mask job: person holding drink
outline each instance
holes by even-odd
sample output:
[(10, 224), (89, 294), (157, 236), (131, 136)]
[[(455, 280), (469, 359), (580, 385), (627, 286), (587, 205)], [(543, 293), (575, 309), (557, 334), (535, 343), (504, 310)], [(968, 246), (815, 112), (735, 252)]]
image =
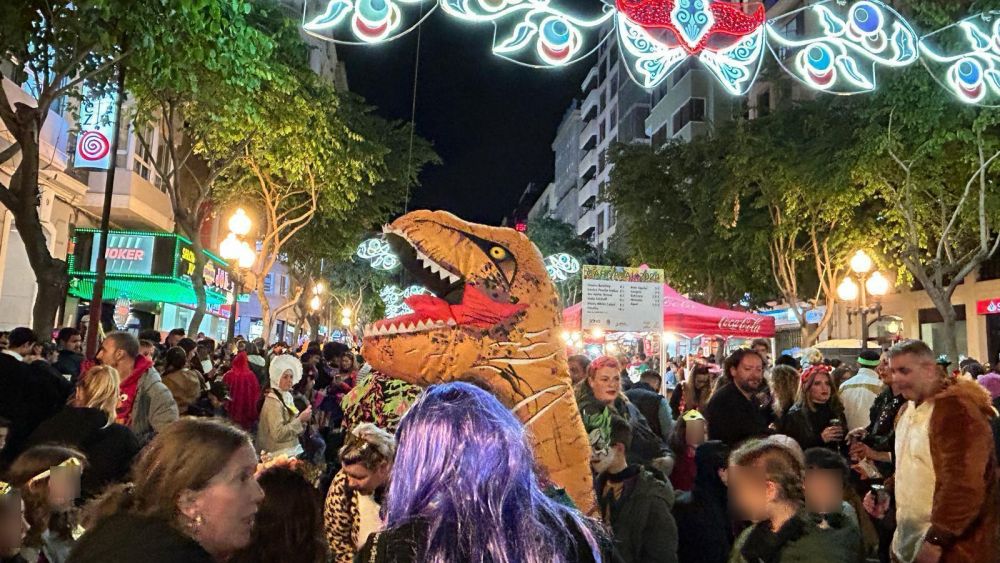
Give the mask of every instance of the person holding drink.
[(830, 367), (820, 364), (811, 366), (802, 372), (801, 385), (796, 402), (778, 424), (779, 433), (790, 436), (805, 450), (815, 447), (825, 447), (838, 451), (845, 435), (843, 424), (844, 410), (836, 389), (832, 384)]

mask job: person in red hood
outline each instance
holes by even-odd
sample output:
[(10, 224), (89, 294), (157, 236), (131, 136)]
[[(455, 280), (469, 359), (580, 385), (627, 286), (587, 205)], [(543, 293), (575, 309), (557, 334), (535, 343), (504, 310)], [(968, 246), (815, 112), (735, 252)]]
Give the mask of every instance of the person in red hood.
[(249, 366), (249, 359), (246, 351), (239, 351), (232, 361), (231, 369), (224, 374), (223, 381), (229, 388), (231, 398), (228, 408), (228, 413), (231, 419), (245, 430), (252, 431), (259, 417), (260, 386), (256, 376)]
[(121, 379), (120, 387), (121, 399), (117, 409), (117, 422), (128, 426), (136, 435), (142, 444), (152, 439), (153, 435), (179, 418), (178, 407), (169, 390), (162, 382), (159, 374), (153, 366), (152, 361), (139, 353), (139, 342), (132, 334), (125, 332), (112, 332), (105, 337), (96, 359), (103, 365), (115, 368), (119, 372)]

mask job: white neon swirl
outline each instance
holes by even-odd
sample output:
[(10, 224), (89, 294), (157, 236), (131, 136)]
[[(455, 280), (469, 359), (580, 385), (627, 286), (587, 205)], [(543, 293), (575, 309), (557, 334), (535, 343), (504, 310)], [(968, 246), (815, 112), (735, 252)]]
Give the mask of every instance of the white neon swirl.
[(750, 90), (759, 73), (766, 41), (763, 26), (730, 47), (715, 52), (708, 50), (701, 51), (699, 58), (706, 68), (710, 70), (729, 93), (735, 95), (741, 95)]
[(571, 255), (564, 253), (559, 253), (545, 258), (544, 262), (547, 272), (552, 280), (557, 283), (568, 281), (571, 277), (581, 271), (581, 266), (578, 260)]
[[(919, 43), (924, 65), (936, 80), (962, 102), (981, 106), (991, 93), (995, 101), (1000, 95), (1000, 11), (976, 15), (941, 29), (921, 38)], [(931, 44), (931, 38), (957, 27), (963, 31), (963, 36), (968, 46), (968, 50), (954, 53), (940, 53)], [(939, 77), (940, 68), (933, 68), (929, 62), (938, 66), (945, 65), (944, 80)], [(993, 20), (993, 25), (985, 30), (979, 24), (989, 26), (989, 20)]]
[[(872, 0), (860, 0), (847, 7), (847, 19), (842, 18), (827, 6), (836, 0), (826, 1), (784, 14), (778, 20), (787, 21), (801, 11), (814, 13), (824, 35), (798, 40), (785, 37), (778, 27), (776, 19), (766, 24), (772, 52), (779, 63), (788, 73), (813, 89), (846, 94), (853, 94), (874, 90), (876, 86), (876, 70), (877, 66), (894, 67), (906, 67), (919, 59), (915, 32), (899, 13), (882, 3)], [(866, 32), (854, 16), (860, 13), (877, 18), (877, 25)], [(775, 45), (794, 54), (793, 69), (787, 66), (781, 54), (775, 50)], [(824, 61), (825, 68), (818, 68), (809, 60)]]
[(632, 79), (643, 88), (653, 89), (663, 82), (682, 62), (688, 58), (688, 53), (681, 47), (666, 47), (658, 42), (640, 26), (633, 23), (623, 16), (617, 19), (620, 50), (626, 62), (626, 69)]
[[(614, 17), (615, 11), (611, 6), (603, 6), (601, 16), (591, 18), (576, 16), (554, 6), (552, 0), (508, 0), (498, 5), (493, 5), (483, 0), (440, 0), (440, 7), (448, 14), (464, 22), (475, 24), (491, 23), (494, 27), (493, 54), (525, 66), (544, 68), (559, 67), (573, 63), (592, 53), (604, 38), (595, 42), (586, 40), (585, 33), (593, 34), (604, 23)], [(565, 25), (567, 40), (561, 44), (555, 44), (544, 34), (549, 25)], [(587, 52), (583, 52), (587, 43), (594, 43)]]

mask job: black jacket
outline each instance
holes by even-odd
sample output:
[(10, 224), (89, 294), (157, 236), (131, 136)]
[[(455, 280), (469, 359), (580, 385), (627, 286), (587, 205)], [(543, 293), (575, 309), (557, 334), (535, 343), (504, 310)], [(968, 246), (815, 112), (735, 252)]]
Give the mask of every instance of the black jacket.
[(83, 535), (71, 553), (66, 563), (214, 563), (213, 558), (198, 543), (177, 531), (160, 518), (145, 517), (125, 513), (109, 517), (99, 523), (97, 527)]
[(88, 466), (82, 477), (81, 484), (81, 493), (84, 498), (95, 496), (103, 490), (107, 485), (125, 480), (134, 458), (140, 449), (139, 442), (131, 430), (125, 426), (114, 423), (109, 425), (106, 413), (94, 408), (67, 407), (53, 417), (42, 423), (30, 437), (28, 441), (29, 446), (47, 443), (61, 444), (76, 448), (86, 455)]
[(48, 372), (51, 366), (37, 366), (27, 364), (6, 353), (0, 353), (0, 415), (12, 422), (7, 445), (2, 454), (3, 460), (10, 462), (24, 450), (27, 439), (40, 423), (60, 410), (68, 398), (67, 389), (62, 383), (69, 385), (60, 375)]
[(638, 409), (640, 413), (644, 416), (652, 431), (659, 437), (667, 438), (662, 429), (659, 418), (660, 404), (667, 399), (663, 397), (647, 384), (640, 381), (632, 386), (625, 394), (628, 398)]
[(719, 477), (715, 466), (705, 457), (699, 458), (696, 454), (697, 471), (693, 490), (689, 492), (681, 492), (677, 496), (673, 511), (678, 531), (678, 558), (680, 563), (727, 563), (734, 540), (733, 524), (728, 512), (728, 489)]
[[(656, 478), (654, 474), (637, 465), (632, 465), (617, 475), (602, 475), (597, 478), (596, 487), (600, 509), (614, 533), (616, 549), (626, 563), (677, 563), (678, 529), (671, 512), (674, 499), (673, 491), (668, 482)], [(615, 500), (606, 493), (611, 480), (622, 484), (621, 496)]]
[(64, 349), (59, 351), (57, 360), (53, 365), (60, 373), (69, 377), (71, 382), (75, 384), (79, 377), (84, 356), (79, 353)]
[(708, 432), (711, 439), (721, 441), (733, 449), (747, 439), (763, 437), (771, 434), (769, 427), (774, 417), (772, 409), (759, 403), (755, 397), (748, 399), (743, 395), (735, 384), (731, 383), (724, 386), (713, 395), (703, 413), (708, 423)]
[[(390, 529), (371, 535), (368, 540), (355, 556), (354, 561), (358, 563), (419, 563), (425, 560), (422, 553), (427, 540), (428, 526), (427, 521), (416, 519), (396, 528)], [(595, 560), (582, 532), (574, 526), (569, 526), (576, 545), (568, 555), (567, 561), (578, 563), (624, 563), (610, 545), (606, 546), (600, 561)]]
[(834, 450), (838, 449), (839, 443), (835, 442), (828, 444), (822, 441), (821, 433), (830, 425), (830, 421), (835, 418), (839, 418), (843, 426), (845, 418), (842, 407), (834, 410), (827, 405), (816, 405), (816, 411), (809, 411), (801, 402), (791, 407), (787, 414), (782, 418), (778, 427), (779, 432), (792, 438), (799, 444), (803, 451), (815, 447), (826, 447)]

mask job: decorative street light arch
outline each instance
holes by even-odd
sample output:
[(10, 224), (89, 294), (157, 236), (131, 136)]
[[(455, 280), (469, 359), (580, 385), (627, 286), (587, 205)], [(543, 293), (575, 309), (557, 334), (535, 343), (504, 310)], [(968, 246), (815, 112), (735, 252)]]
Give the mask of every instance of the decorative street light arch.
[(315, 36), (343, 44), (375, 44), (390, 41), (409, 33), (439, 9), (449, 17), (473, 25), (491, 25), (493, 33), (492, 53), (516, 63), (537, 68), (558, 68), (588, 57), (605, 41), (617, 40), (629, 74), (636, 83), (647, 89), (656, 88), (688, 59), (697, 58), (733, 96), (747, 93), (756, 81), (765, 51), (770, 51), (782, 69), (810, 88), (829, 93), (848, 95), (874, 91), (879, 71), (921, 63), (943, 87), (964, 103), (992, 106), (1000, 104), (1000, 11), (979, 13), (922, 36), (898, 11), (878, 0), (823, 0), (767, 20), (763, 4), (702, 0), (306, 0), (303, 13), (303, 30)]

